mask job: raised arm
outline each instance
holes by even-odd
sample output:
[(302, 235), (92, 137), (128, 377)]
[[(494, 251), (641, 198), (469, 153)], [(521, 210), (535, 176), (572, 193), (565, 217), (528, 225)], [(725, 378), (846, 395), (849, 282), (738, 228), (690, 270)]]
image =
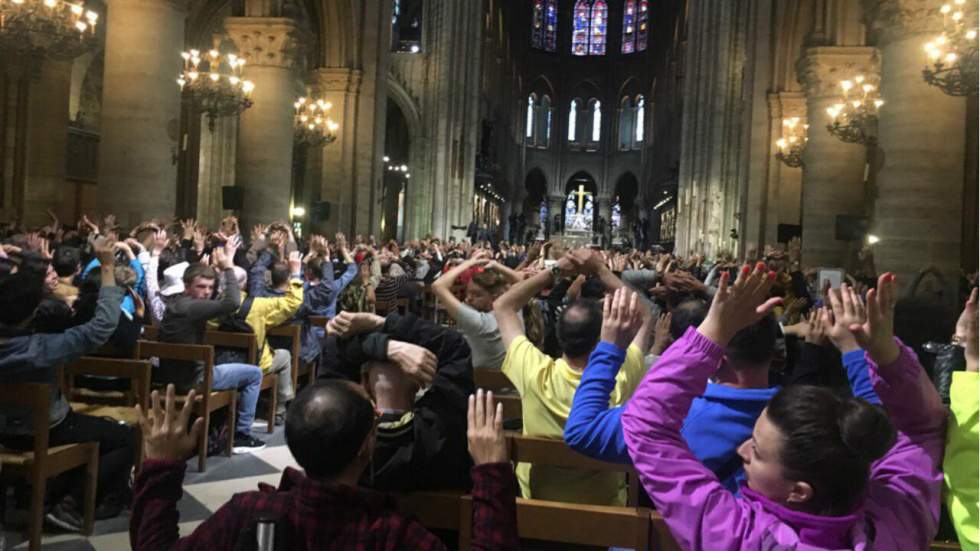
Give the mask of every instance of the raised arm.
[[(544, 289), (555, 282), (556, 276), (551, 270), (545, 270), (513, 286), (506, 292), (494, 301), (493, 312), (498, 324), (502, 341), (505, 348), (509, 348), (513, 340), (524, 335), (524, 327), (517, 313)], [(576, 263), (569, 254), (556, 263), (558, 275), (575, 275)]]
[(467, 271), (475, 267), (488, 265), (489, 260), (485, 254), (481, 252), (476, 254), (471, 258), (459, 264), (435, 280), (432, 284), (431, 288), (433, 293), (437, 298), (445, 307), (449, 315), (456, 321), (462, 303), (454, 296), (451, 290), (458, 277)]
[(693, 399), (704, 392), (709, 377), (718, 369), (724, 354), (724, 348), (737, 331), (754, 323), (772, 309), (779, 299), (765, 300), (774, 277), (760, 264), (752, 274), (746, 265), (734, 285), (729, 285), (725, 274), (706, 318), (696, 331), (692, 328), (660, 357), (656, 368), (649, 371), (627, 405), (622, 418), (624, 438), (643, 485), (682, 549), (739, 549), (745, 532), (752, 526), (747, 522), (745, 506), (721, 485), (716, 476), (692, 454), (680, 431)]

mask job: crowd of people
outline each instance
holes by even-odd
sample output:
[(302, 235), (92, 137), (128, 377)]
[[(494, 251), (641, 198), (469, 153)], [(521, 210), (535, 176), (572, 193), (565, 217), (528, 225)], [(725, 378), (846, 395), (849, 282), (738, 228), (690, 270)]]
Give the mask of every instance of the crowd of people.
[[(284, 221), (245, 230), (230, 216), (210, 230), (192, 220), (151, 220), (125, 229), (111, 216), (66, 227), (53, 215), (43, 228), (4, 227), (0, 252), (0, 384), (43, 383), (50, 391), (49, 445), (99, 442), (96, 519), (113, 518), (129, 508), (133, 549), (233, 549), (255, 540), (258, 523), (274, 519), (284, 549), (442, 549), (444, 543), (393, 502), (388, 492), (456, 490), (473, 494), (472, 545), (479, 550), (519, 548), (515, 497), (598, 505), (626, 505), (626, 480), (622, 473), (510, 463), (502, 425), (515, 423), (525, 435), (561, 439), (574, 451), (596, 459), (636, 467), (646, 503), (661, 514), (681, 549), (925, 549), (937, 537), (957, 537), (963, 549), (978, 548), (978, 301), (975, 275), (962, 277), (956, 298), (937, 272), (927, 269), (906, 286), (891, 274), (876, 274), (867, 249), (860, 267), (833, 284), (801, 263), (799, 241), (734, 256), (681, 258), (657, 247), (645, 250), (564, 246), (560, 239), (519, 243), (439, 239), (381, 242), (370, 236), (299, 237)], [(145, 462), (133, 469), (134, 430), (117, 422), (74, 412), (61, 391), (60, 367), (85, 354), (134, 351), (149, 325), (163, 343), (202, 344), (209, 329), (255, 334), (259, 352), (254, 363), (237, 349), (216, 348), (212, 389), (237, 391), (234, 432), (191, 414), (206, 365), (192, 361), (153, 360), (151, 406), (138, 414)], [(190, 534), (178, 539), (177, 512), (186, 460), (196, 452), (198, 436), (206, 430), (210, 449), (252, 454), (266, 444), (251, 432), (266, 375), (277, 379), (274, 416), (301, 471), (286, 468), (279, 486), (238, 494)], [(70, 473), (48, 489), (45, 519), (62, 530), (79, 531), (82, 525), (81, 473)], [(0, 403), (0, 447), (30, 450), (37, 430), (30, 411)], [(500, 370), (521, 399), (521, 419), (507, 419), (492, 393), (476, 388), (473, 370)], [(268, 332), (283, 323), (301, 325), (300, 363), (316, 365), (317, 381), (296, 390), (290, 346)], [(79, 382), (111, 390), (113, 380)]]

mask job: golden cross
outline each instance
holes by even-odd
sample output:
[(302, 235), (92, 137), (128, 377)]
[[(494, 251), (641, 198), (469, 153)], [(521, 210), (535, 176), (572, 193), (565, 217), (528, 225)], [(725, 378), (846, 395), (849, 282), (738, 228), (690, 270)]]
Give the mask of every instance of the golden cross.
[(578, 192), (573, 193), (578, 196), (578, 211), (580, 214), (583, 210), (584, 197), (588, 196), (592, 196), (590, 192), (585, 191), (584, 185), (580, 184), (578, 188)]

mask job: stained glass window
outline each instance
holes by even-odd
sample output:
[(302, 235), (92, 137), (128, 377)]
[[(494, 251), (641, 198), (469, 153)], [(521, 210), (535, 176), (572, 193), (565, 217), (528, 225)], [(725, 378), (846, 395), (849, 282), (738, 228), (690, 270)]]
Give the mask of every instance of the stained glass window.
[(596, 0), (592, 6), (591, 15), (590, 45), (589, 50), (589, 55), (605, 55), (606, 51), (606, 37), (608, 13), (607, 5), (604, 0)]
[(535, 0), (533, 6), (532, 25), (532, 29), (531, 33), (532, 37), (532, 47), (535, 48), (542, 49), (544, 41), (544, 0)]
[(579, 107), (579, 99), (573, 99), (570, 105), (567, 137), (567, 141), (572, 142), (576, 142), (577, 132), (576, 128), (577, 122), (577, 118)]
[(546, 0), (544, 16), (544, 47), (546, 51), (552, 52), (556, 51), (556, 47), (558, 6), (558, 0)]
[(649, 11), (649, 5), (648, 0), (639, 0), (638, 13), (636, 19), (636, 51), (644, 51), (647, 49), (648, 37)]
[(550, 143), (551, 126), (551, 101), (549, 95), (543, 95), (540, 101), (536, 123), (538, 127), (536, 131), (536, 135), (535, 139), (536, 145), (543, 147), (548, 147)]
[(636, 0), (627, 0), (624, 5), (622, 40), (621, 53), (626, 54), (633, 53), (635, 49), (636, 25)]
[(620, 229), (622, 224), (622, 209), (619, 198), (617, 196), (612, 206), (611, 219), (611, 224), (613, 229)]
[(601, 135), (601, 101), (594, 99), (590, 102), (592, 106), (591, 113), (592, 118), (591, 141), (594, 142), (599, 142)]
[(589, 54), (590, 18), (590, 6), (588, 0), (578, 0), (574, 6), (573, 17), (572, 54), (582, 56)]
[(528, 96), (527, 104), (526, 135), (529, 141), (533, 137), (534, 127), (534, 120), (535, 98), (534, 93)]
[(645, 124), (645, 96), (639, 95), (636, 100), (635, 133), (635, 142), (640, 143), (644, 142)]

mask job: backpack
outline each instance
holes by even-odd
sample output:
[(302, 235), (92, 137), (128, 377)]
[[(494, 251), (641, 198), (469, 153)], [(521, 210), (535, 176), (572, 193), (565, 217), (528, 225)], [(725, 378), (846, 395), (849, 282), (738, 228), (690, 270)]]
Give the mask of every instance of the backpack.
[[(219, 319), (218, 331), (241, 333), (254, 333), (253, 329), (248, 324), (246, 320), (253, 303), (254, 297), (248, 296), (243, 302), (240, 308), (235, 312)], [(245, 363), (248, 361), (247, 354), (240, 349), (234, 348), (216, 347), (215, 352), (215, 365), (231, 363)]]

